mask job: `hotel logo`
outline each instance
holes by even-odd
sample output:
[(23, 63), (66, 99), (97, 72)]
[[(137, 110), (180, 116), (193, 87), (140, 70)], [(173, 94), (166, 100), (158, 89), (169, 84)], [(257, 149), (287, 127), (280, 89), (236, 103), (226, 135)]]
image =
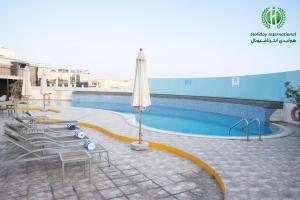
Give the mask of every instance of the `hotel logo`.
[[(296, 32), (281, 32), (279, 29), (285, 24), (286, 20), (286, 16), (285, 11), (281, 8), (273, 6), (274, 7), (269, 7), (264, 9), (261, 15), (262, 24), (268, 29), (273, 31), (267, 31), (267, 32), (259, 30), (250, 33), (251, 39), (251, 43), (254, 44), (291, 44), (296, 43), (296, 36), (297, 36)], [(258, 24), (259, 20), (257, 20)]]
[(270, 8), (267, 8), (263, 10), (261, 18), (262, 18), (262, 22), (266, 28), (267, 27), (269, 29), (272, 27), (280, 28), (285, 24), (286, 18), (285, 11), (282, 9), (278, 7), (274, 7)]

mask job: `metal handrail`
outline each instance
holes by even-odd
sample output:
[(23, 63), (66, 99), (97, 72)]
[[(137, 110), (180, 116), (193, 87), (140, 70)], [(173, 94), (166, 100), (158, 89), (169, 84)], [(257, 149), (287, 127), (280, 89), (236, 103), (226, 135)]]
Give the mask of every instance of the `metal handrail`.
[[(255, 122), (257, 122), (257, 126), (259, 135), (259, 140), (262, 141), (261, 134), (261, 121), (257, 118), (255, 118), (250, 121), (249, 122), (248, 126), (245, 126), (241, 129), (244, 130), (246, 128), (248, 128), (248, 132), (249, 130), (249, 126)], [(249, 140), (249, 135), (247, 135), (247, 140)]]
[(249, 126), (255, 122), (257, 122), (257, 126), (259, 135), (259, 140), (262, 141), (261, 136), (261, 122), (258, 118), (254, 118), (256, 119), (252, 119), (249, 123), (248, 126)]
[[(229, 137), (231, 134), (231, 130), (239, 124), (244, 121), (246, 123), (246, 127), (248, 127), (249, 123), (249, 121), (245, 118), (243, 118), (241, 119), (232, 126), (229, 128)], [(248, 130), (247, 132), (247, 139), (248, 137)]]

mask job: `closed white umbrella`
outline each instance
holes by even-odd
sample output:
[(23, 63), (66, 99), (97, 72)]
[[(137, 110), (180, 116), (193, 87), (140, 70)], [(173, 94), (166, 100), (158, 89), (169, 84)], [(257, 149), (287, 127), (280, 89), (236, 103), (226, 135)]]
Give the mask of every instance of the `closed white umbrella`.
[(27, 98), (27, 112), (28, 110), (29, 102), (29, 98), (31, 95), (31, 86), (30, 75), (30, 71), (28, 67), (27, 65), (23, 71), (23, 76), (22, 89), (22, 93), (21, 93), (23, 97)]
[(45, 97), (47, 94), (47, 83), (46, 76), (44, 72), (44, 70), (41, 77), (40, 93), (43, 97), (43, 111), (46, 111), (45, 106), (46, 106), (45, 103)]
[(46, 76), (44, 72), (44, 70), (41, 76), (41, 81), (40, 90), (40, 94), (43, 95), (47, 94), (47, 83)]
[(23, 71), (23, 75), (22, 90), (22, 96), (27, 97), (31, 96), (31, 86), (30, 75), (30, 71), (28, 67), (27, 65)]
[[(150, 95), (148, 81), (147, 72), (146, 59), (145, 57), (142, 49), (139, 50), (138, 56), (136, 60), (136, 66), (134, 84), (133, 92), (132, 97), (132, 107), (134, 107), (139, 113), (139, 144), (142, 144), (142, 130), (141, 132), (142, 124), (142, 113), (145, 108), (151, 105)], [(137, 150), (142, 150), (140, 149), (139, 149)]]

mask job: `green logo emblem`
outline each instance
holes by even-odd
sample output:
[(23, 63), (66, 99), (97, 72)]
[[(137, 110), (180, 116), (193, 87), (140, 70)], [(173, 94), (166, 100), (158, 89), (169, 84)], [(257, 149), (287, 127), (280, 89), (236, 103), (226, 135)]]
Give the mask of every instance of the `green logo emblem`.
[(263, 13), (262, 14), (262, 22), (266, 28), (267, 27), (269, 29), (274, 26), (278, 28), (278, 29), (280, 28), (284, 25), (286, 20), (286, 16), (284, 10), (278, 7), (274, 7), (271, 9), (272, 8), (268, 8), (264, 9)]

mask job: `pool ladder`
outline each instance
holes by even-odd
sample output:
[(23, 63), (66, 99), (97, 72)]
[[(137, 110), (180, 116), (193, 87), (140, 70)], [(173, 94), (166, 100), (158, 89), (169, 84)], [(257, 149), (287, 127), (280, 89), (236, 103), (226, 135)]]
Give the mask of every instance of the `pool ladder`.
[(242, 118), (229, 128), (229, 137), (231, 134), (231, 130), (238, 125), (243, 122), (245, 123), (245, 125), (242, 129), (242, 134), (245, 129), (246, 129), (247, 141), (249, 141), (249, 126), (254, 123), (256, 122), (258, 130), (259, 136), (259, 140), (262, 141), (261, 134), (261, 121), (257, 118), (251, 119), (249, 122), (246, 118)]

